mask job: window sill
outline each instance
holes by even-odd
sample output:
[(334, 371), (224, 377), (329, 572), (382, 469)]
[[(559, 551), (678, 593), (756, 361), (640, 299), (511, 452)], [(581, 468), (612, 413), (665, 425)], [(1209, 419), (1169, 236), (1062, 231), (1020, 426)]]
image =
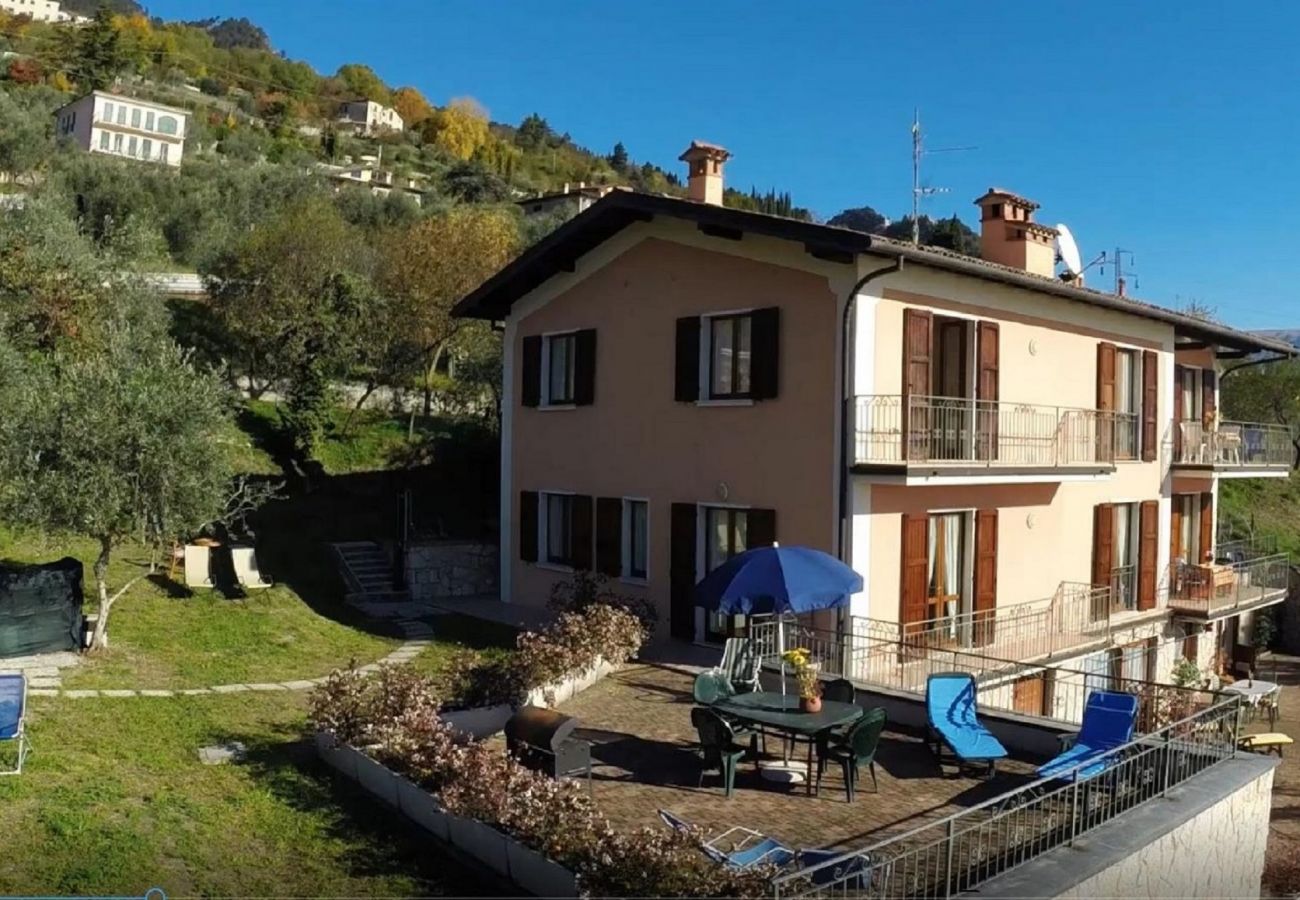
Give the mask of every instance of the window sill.
[(741, 407), (754, 406), (755, 400), (748, 398), (736, 398), (734, 399), (702, 399), (695, 402), (696, 407)]
[(644, 577), (621, 576), (619, 579), (620, 583), (632, 586), (644, 587), (648, 586), (648, 579)]
[(536, 568), (548, 571), (570, 574), (575, 571), (573, 567), (565, 565), (542, 561), (539, 561), (533, 564)]
[(577, 408), (577, 405), (572, 403), (566, 403), (564, 404), (539, 404), (536, 408), (542, 411), (560, 411), (573, 410)]

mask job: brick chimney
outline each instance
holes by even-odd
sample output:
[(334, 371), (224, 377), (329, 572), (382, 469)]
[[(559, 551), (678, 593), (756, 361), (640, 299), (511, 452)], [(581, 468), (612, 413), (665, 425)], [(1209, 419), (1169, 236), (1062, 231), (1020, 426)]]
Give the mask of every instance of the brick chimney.
[(981, 210), (981, 255), (985, 260), (1020, 269), (1033, 274), (1049, 277), (1054, 277), (1056, 229), (1033, 222), (1033, 213), (1040, 206), (1032, 201), (999, 188), (990, 188), (986, 194), (974, 200)]
[(688, 163), (688, 197), (692, 200), (722, 206), (724, 189), (723, 164), (732, 156), (724, 147), (699, 141), (692, 141), (689, 147), (678, 158)]

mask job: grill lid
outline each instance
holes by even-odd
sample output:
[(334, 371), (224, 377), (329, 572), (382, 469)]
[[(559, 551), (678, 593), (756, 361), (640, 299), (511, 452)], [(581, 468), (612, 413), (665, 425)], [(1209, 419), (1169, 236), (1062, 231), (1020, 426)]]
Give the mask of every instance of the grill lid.
[(519, 710), (506, 722), (505, 733), (508, 744), (514, 746), (518, 744), (553, 752), (567, 739), (578, 724), (578, 719), (543, 707), (525, 706)]

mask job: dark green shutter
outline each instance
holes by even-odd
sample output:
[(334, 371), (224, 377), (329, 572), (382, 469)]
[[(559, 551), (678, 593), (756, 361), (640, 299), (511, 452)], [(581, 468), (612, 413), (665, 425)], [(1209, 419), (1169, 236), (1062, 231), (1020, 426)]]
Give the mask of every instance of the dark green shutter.
[(699, 375), (700, 371), (699, 359), (701, 331), (701, 322), (699, 317), (684, 317), (676, 320), (675, 400), (681, 402), (696, 402), (700, 395)]
[(776, 398), (778, 394), (779, 379), (780, 307), (770, 307), (753, 311), (752, 315), (751, 338), (751, 397), (756, 400)]
[(524, 407), (539, 407), (541, 396), (541, 382), (542, 336), (527, 336), (522, 339), (521, 368), (521, 401)]
[(769, 547), (777, 541), (776, 530), (776, 512), (772, 509), (751, 508), (747, 512), (747, 534), (746, 539), (747, 549), (753, 549), (763, 547)]
[(519, 553), (521, 561), (530, 562), (536, 562), (538, 558), (539, 494), (534, 491), (520, 491), (519, 531)]
[(695, 632), (696, 534), (696, 505), (687, 503), (675, 503), (671, 505), (670, 528), (670, 631), (673, 637), (683, 640), (694, 640)]
[(577, 331), (575, 338), (574, 379), (574, 405), (593, 405), (595, 396), (596, 362), (596, 332), (593, 328)]
[(595, 570), (610, 577), (618, 577), (622, 575), (622, 498), (598, 497), (596, 501), (596, 522), (595, 545), (596, 549)]

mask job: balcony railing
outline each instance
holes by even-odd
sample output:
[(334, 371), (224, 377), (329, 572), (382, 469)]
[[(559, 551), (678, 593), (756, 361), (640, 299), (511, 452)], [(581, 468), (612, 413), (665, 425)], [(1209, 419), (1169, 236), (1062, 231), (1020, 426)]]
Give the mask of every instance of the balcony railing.
[(1169, 607), (1179, 612), (1210, 615), (1284, 599), (1288, 589), (1289, 559), (1284, 553), (1225, 565), (1196, 565), (1175, 561), (1170, 565), (1168, 599)]
[(1111, 571), (1110, 600), (1110, 608), (1112, 612), (1123, 612), (1137, 609), (1137, 565), (1127, 565), (1114, 567)]
[(1232, 469), (1273, 468), (1290, 468), (1296, 453), (1288, 427), (1278, 425), (1225, 421), (1207, 427), (1201, 420), (1183, 420), (1175, 423), (1176, 432), (1173, 441), (1173, 461), (1175, 465), (1198, 466)]
[(1109, 465), (1117, 458), (1135, 457), (1138, 426), (1135, 416), (1085, 409), (934, 396), (867, 395), (853, 398), (854, 463), (858, 465), (883, 465), (934, 464), (991, 467), (1049, 467)]
[(1052, 597), (1023, 603), (996, 607), (991, 610), (957, 612), (943, 617), (906, 624), (855, 616), (853, 632), (869, 638), (905, 642), (916, 648), (976, 650), (981, 653), (1018, 660), (1041, 659), (1105, 639), (1109, 621), (1110, 606), (1108, 589), (1084, 584), (1063, 583)]

